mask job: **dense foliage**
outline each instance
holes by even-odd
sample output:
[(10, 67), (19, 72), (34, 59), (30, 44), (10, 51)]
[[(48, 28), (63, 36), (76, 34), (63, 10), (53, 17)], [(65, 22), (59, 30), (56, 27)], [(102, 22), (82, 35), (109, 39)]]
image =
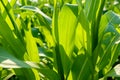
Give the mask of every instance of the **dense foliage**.
[(0, 80), (110, 80), (114, 79), (119, 80), (120, 74), (120, 56), (119, 58), (120, 52), (120, 0), (0, 0)]

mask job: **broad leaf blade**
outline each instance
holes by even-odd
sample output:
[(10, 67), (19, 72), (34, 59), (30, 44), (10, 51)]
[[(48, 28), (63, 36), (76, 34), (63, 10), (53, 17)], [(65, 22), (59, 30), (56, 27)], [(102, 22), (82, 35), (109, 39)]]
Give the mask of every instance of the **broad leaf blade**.
[[(24, 80), (27, 79), (36, 79), (34, 74), (33, 73), (32, 68), (31, 70), (32, 67), (37, 68), (38, 68), (40, 67), (35, 64), (30, 62), (27, 62), (27, 63), (16, 58), (12, 55), (10, 54), (2, 48), (0, 46), (0, 53), (1, 51), (0, 55), (1, 59), (0, 57), (0, 66), (4, 68), (21, 68), (19, 69), (14, 69), (15, 73), (19, 78)], [(27, 72), (28, 74), (26, 76), (24, 72)], [(30, 75), (32, 76), (27, 76)]]
[(120, 38), (120, 35), (118, 30), (117, 30), (119, 26), (120, 22), (120, 17), (111, 11), (108, 12), (103, 16), (100, 24), (99, 35), (99, 43), (97, 48), (96, 51), (99, 52), (99, 56), (97, 57), (99, 57), (97, 63), (97, 65), (99, 69), (100, 70), (104, 68), (105, 69), (105, 73), (107, 73), (109, 71), (116, 60), (117, 59), (120, 52), (119, 47), (120, 49), (120, 44), (116, 42), (118, 42)]
[[(58, 30), (59, 36), (58, 34), (59, 38), (59, 45), (61, 45), (64, 49), (67, 55), (67, 57), (68, 55), (70, 59), (73, 50), (74, 44), (75, 32), (77, 24), (77, 6), (75, 5), (66, 4), (66, 6), (65, 4), (61, 11), (59, 15), (58, 22)], [(64, 22), (63, 20), (64, 18)]]
[(87, 79), (91, 80), (91, 79), (90, 75), (91, 77), (90, 65), (89, 60), (85, 54), (80, 54), (82, 55), (78, 55), (75, 60), (73, 64), (71, 69), (72, 75), (72, 80), (85, 80), (83, 79), (87, 80), (89, 80)]
[[(56, 31), (52, 33), (54, 34), (52, 35), (55, 35), (55, 41), (56, 39), (58, 43), (56, 44), (59, 44), (59, 49), (62, 62), (63, 68), (66, 75), (69, 71), (70, 67), (71, 66), (69, 66), (71, 62), (70, 60), (72, 60), (73, 51), (74, 45), (75, 32), (77, 24), (77, 7), (78, 6), (74, 5), (67, 4), (63, 6), (59, 14), (58, 19), (58, 26), (54, 26), (53, 28), (55, 29), (52, 29)], [(59, 32), (56, 32), (57, 31)]]
[[(0, 23), (1, 25), (0, 25), (0, 33), (4, 40), (2, 40), (4, 42), (5, 41), (5, 43), (2, 43), (2, 44), (9, 44), (10, 47), (13, 48), (13, 50), (15, 53), (12, 54), (15, 55), (17, 58), (19, 58), (19, 59), (23, 59), (23, 56), (25, 52), (25, 49), (23, 45), (19, 39), (16, 39), (16, 36), (14, 36), (15, 34), (13, 33), (12, 30), (9, 28), (9, 25), (4, 20), (0, 13), (0, 18), (1, 20), (0, 20)], [(16, 46), (17, 45), (17, 47), (15, 49), (14, 46)], [(21, 50), (20, 52), (17, 51)], [(5, 27), (3, 28), (3, 26)], [(8, 46), (6, 45), (6, 46)], [(20, 55), (18, 56), (18, 55)], [(7, 47), (6, 47), (7, 48)]]
[(0, 46), (0, 66), (4, 68), (39, 68), (39, 66), (31, 62), (28, 62), (22, 61), (16, 58), (10, 54), (2, 48)]

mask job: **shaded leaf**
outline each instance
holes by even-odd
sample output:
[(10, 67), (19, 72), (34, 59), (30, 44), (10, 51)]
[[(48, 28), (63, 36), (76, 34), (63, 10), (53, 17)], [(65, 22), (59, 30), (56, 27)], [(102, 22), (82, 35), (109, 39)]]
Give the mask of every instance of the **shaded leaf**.
[(118, 42), (120, 38), (120, 35), (118, 31), (117, 32), (118, 25), (119, 27), (120, 17), (113, 12), (111, 11), (108, 12), (104, 15), (103, 16), (100, 24), (99, 35), (99, 43), (97, 48), (96, 51), (99, 52), (98, 60), (97, 64), (98, 63), (97, 65), (99, 69), (100, 70), (106, 67), (105, 72), (106, 73), (110, 70), (113, 64), (116, 60), (117, 59), (120, 52), (119, 47), (120, 49), (120, 44), (116, 44), (117, 40)]

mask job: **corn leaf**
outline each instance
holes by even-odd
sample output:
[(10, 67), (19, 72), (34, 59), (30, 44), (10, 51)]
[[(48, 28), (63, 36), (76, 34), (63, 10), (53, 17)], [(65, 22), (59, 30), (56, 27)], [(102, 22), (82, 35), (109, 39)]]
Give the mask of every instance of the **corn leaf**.
[[(58, 28), (59, 36), (58, 34), (59, 38), (59, 45), (60, 45), (64, 48), (65, 52), (69, 58), (72, 56), (72, 53), (74, 45), (74, 37), (77, 24), (77, 6), (76, 5), (72, 5), (66, 4), (62, 9), (59, 15), (58, 20)], [(64, 17), (65, 20), (64, 21), (62, 20)], [(67, 14), (68, 13), (70, 14)]]
[(71, 76), (72, 80), (84, 80), (82, 79), (89, 80), (93, 80), (91, 79), (91, 75), (90, 62), (88, 57), (87, 59), (87, 55), (83, 54), (81, 54), (77, 56), (73, 64), (71, 69), (71, 73), (72, 75), (69, 75), (68, 79), (71, 79), (69, 77)]
[(44, 75), (46, 75), (44, 76), (51, 80), (60, 80), (60, 78), (56, 72), (52, 70), (48, 69), (40, 69), (40, 72)]
[[(0, 61), (0, 66), (4, 68), (21, 68), (19, 69), (14, 69), (15, 72), (17, 76), (21, 79), (22, 77), (23, 80), (28, 79), (35, 79), (34, 75), (31, 69), (29, 68), (33, 68), (30, 66), (36, 67), (34, 68), (38, 68), (40, 67), (35, 64), (30, 62), (28, 62), (28, 64), (25, 62), (18, 59), (12, 55), (11, 55), (6, 51), (4, 50), (6, 49), (0, 48), (0, 53), (1, 51), (0, 58), (1, 56)], [(28, 74), (27, 75), (25, 74), (24, 73), (24, 72), (28, 72)], [(28, 75), (32, 75), (32, 76), (27, 77), (29, 76)], [(19, 76), (20, 75), (22, 76)]]
[[(77, 6), (75, 5), (65, 4), (62, 8), (59, 14), (57, 20), (58, 18), (57, 22), (58, 20), (58, 24), (55, 24), (58, 26), (53, 26), (53, 31), (55, 30), (55, 32), (53, 32), (53, 36), (54, 34), (55, 36), (55, 41), (56, 39), (58, 46), (59, 44), (59, 49), (62, 62), (63, 68), (66, 75), (69, 71), (70, 67), (71, 66), (69, 66), (71, 62), (72, 58), (73, 51), (74, 47), (74, 41), (75, 35), (74, 37), (75, 33), (75, 32), (77, 24)], [(58, 54), (57, 52), (56, 55)], [(63, 20), (64, 18), (64, 22)]]
[[(7, 52), (6, 50), (0, 47), (0, 66), (4, 68), (31, 68), (31, 66), (34, 68), (39, 68), (39, 66), (33, 63), (30, 63), (30, 62), (24, 62), (24, 61), (19, 60), (19, 59), (16, 58)], [(27, 63), (29, 63), (27, 64)], [(29, 65), (29, 64), (31, 64)], [(30, 65), (32, 65), (30, 66)]]
[(92, 51), (91, 42), (91, 36), (90, 32), (91, 33), (90, 31), (89, 22), (83, 11), (82, 6), (81, 8), (81, 4), (80, 3), (78, 7), (79, 7), (78, 19), (79, 23), (78, 22), (76, 33), (76, 37), (75, 44), (78, 49), (77, 56), (75, 59), (75, 60), (72, 65), (71, 70), (71, 75), (70, 73), (68, 79), (70, 79), (70, 77), (74, 80), (81, 80), (85, 79), (88, 80), (88, 79), (92, 80), (91, 75), (93, 70), (93, 66), (90, 64), (92, 64), (92, 60), (90, 58), (92, 52), (91, 49)]
[(120, 38), (119, 29), (118, 29), (120, 22), (120, 16), (116, 15), (114, 12), (110, 11), (108, 12), (104, 15), (102, 17), (101, 24), (100, 22), (99, 37), (99, 45), (98, 43), (99, 47), (98, 45), (97, 49), (98, 47), (97, 52), (99, 52), (98, 61), (97, 60), (97, 65), (99, 69), (100, 70), (104, 68), (105, 67), (106, 67), (105, 72), (106, 73), (110, 70), (113, 64), (116, 60), (120, 52), (119, 48), (120, 48), (119, 40)]
[[(9, 26), (4, 20), (2, 16), (0, 14), (0, 20), (1, 18), (0, 22), (1, 26), (0, 24), (0, 33), (4, 40), (1, 41), (5, 41), (5, 44), (9, 44), (5, 46), (9, 46), (8, 45), (10, 46), (5, 48), (7, 48), (11, 47), (10, 50), (12, 47), (12, 51), (16, 52), (12, 54), (17, 57), (19, 59), (23, 59), (23, 56), (25, 52), (25, 49), (23, 45), (19, 39), (18, 38), (17, 40), (15, 35), (9, 27)], [(18, 46), (15, 48), (13, 47)], [(4, 29), (3, 27), (4, 25)], [(4, 43), (3, 42), (3, 44), (4, 44)], [(20, 50), (22, 51), (19, 51)]]
[(85, 8), (84, 9), (86, 10), (84, 10), (87, 17), (90, 23), (89, 25), (90, 25), (92, 40), (92, 50), (93, 52), (96, 46), (97, 46), (98, 40), (98, 34), (99, 24), (101, 17), (103, 9), (105, 2), (105, 0), (86, 0), (85, 3)]
[(23, 10), (28, 10), (33, 11), (40, 14), (41, 15), (46, 19), (50, 26), (51, 22), (51, 18), (45, 14), (39, 9), (37, 7), (31, 6), (24, 6), (20, 8)]
[[(31, 29), (31, 25), (30, 18), (26, 18), (26, 19), (25, 23), (26, 22), (25, 24), (22, 18), (21, 19), (20, 17), (21, 21), (19, 21), (19, 27), (20, 25), (23, 30), (25, 43), (26, 43), (26, 51), (28, 55), (29, 56), (24, 57), (24, 60), (29, 60), (35, 62), (37, 62), (38, 64), (39, 60), (39, 57), (38, 50), (35, 40), (32, 35)], [(32, 69), (36, 77), (34, 78), (39, 79), (40, 79), (39, 76), (38, 71), (34, 69)]]
[[(25, 71), (27, 70), (25, 68), (29, 69), (34, 68), (39, 71), (40, 71), (40, 73), (44, 75), (46, 77), (52, 80), (60, 80), (59, 75), (58, 77), (57, 73), (52, 70), (51, 70), (48, 68), (43, 66), (43, 65), (36, 63), (28, 61), (23, 61), (18, 59), (11, 55), (4, 49), (0, 47), (0, 67), (7, 68), (12, 68), (18, 71), (19, 69), (23, 69)], [(31, 78), (29, 79), (32, 80), (33, 79), (33, 75), (30, 77), (31, 76), (27, 76)], [(19, 78), (25, 80), (25, 77), (24, 76), (20, 76), (24, 78)], [(15, 74), (19, 76), (21, 74), (17, 72), (15, 72), (19, 74)], [(31, 73), (30, 72), (28, 73), (27, 74), (27, 75)], [(43, 67), (40, 67), (41, 66)]]
[[(1, 26), (0, 24), (0, 33), (2, 37), (2, 44), (4, 48), (8, 50), (8, 53), (9, 51), (12, 55), (21, 60), (30, 60), (29, 56), (31, 56), (27, 54), (26, 47), (22, 36), (19, 30), (18, 31), (18, 26), (20, 26), (16, 24), (14, 16), (12, 10), (12, 8), (7, 0), (2, 1), (2, 0), (0, 2), (0, 6), (2, 7), (0, 7), (2, 11), (0, 14), (0, 20), (1, 18), (0, 22)], [(32, 69), (22, 69), (16, 70), (14, 69), (16, 73), (16, 75), (21, 74), (26, 80), (26, 78), (29, 79), (39, 79), (39, 76), (37, 71)], [(24, 71), (29, 72), (29, 74), (27, 75), (24, 75)], [(31, 77), (28, 77), (28, 75), (32, 75)], [(3, 27), (4, 25), (4, 29)], [(39, 57), (38, 55), (37, 57)]]

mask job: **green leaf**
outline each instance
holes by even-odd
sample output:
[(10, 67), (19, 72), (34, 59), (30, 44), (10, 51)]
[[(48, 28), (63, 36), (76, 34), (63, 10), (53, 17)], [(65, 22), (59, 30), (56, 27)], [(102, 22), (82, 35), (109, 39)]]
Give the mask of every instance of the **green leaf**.
[(46, 44), (47, 42), (47, 47), (51, 48), (51, 47), (55, 46), (55, 43), (52, 36), (51, 30), (50, 30), (44, 26), (40, 26), (39, 28), (39, 32), (40, 30), (43, 36), (44, 34), (45, 40)]
[[(39, 62), (39, 58), (37, 45), (34, 38), (33, 38), (31, 30), (31, 23), (29, 18), (27, 18), (26, 21), (26, 26), (25, 24), (22, 20), (21, 18), (21, 24), (23, 25), (21, 25), (24, 30), (25, 35), (25, 39), (27, 52), (31, 61)], [(26, 27), (28, 28), (25, 28)]]
[[(58, 50), (60, 53), (61, 58), (63, 67), (63, 69), (66, 75), (68, 74), (70, 67), (70, 65), (72, 61), (73, 52), (74, 46), (75, 36), (75, 32), (78, 20), (77, 17), (78, 10), (77, 5), (65, 4), (62, 8), (58, 16), (58, 18), (56, 17), (54, 17), (58, 20), (53, 23), (55, 24), (53, 27), (53, 34), (55, 37), (55, 39), (58, 45), (57, 47), (59, 47), (59, 50)], [(56, 23), (55, 22), (58, 22), (58, 24)], [(56, 55), (58, 55), (57, 53)]]
[(118, 29), (120, 22), (120, 16), (119, 16), (113, 12), (111, 11), (108, 12), (104, 15), (102, 17), (101, 24), (100, 22), (99, 37), (99, 43), (97, 47), (96, 51), (99, 52), (98, 60), (97, 62), (97, 66), (99, 69), (100, 70), (104, 68), (105, 69), (105, 73), (107, 73), (109, 71), (116, 60), (117, 59), (120, 52), (120, 48), (119, 50), (120, 46), (119, 42), (120, 38), (120, 35), (117, 29)]
[(98, 43), (98, 33), (99, 25), (101, 18), (102, 13), (105, 2), (105, 0), (86, 0), (85, 3), (85, 7), (84, 5), (85, 9), (86, 10), (84, 10), (87, 17), (89, 21), (90, 29), (91, 29), (90, 32), (91, 30), (91, 34), (92, 38), (91, 36), (92, 40), (92, 50), (93, 52), (96, 47)]
[[(0, 53), (1, 51), (0, 58), (1, 56), (0, 61), (0, 66), (4, 68), (21, 68), (19, 69), (14, 69), (16, 75), (21, 79), (21, 77), (17, 75), (21, 75), (23, 79), (35, 79), (38, 77), (35, 77), (35, 74), (34, 76), (33, 72), (31, 68), (33, 67), (34, 68), (38, 68), (40, 67), (35, 64), (30, 62), (25, 62), (20, 60), (16, 58), (12, 55), (10, 54), (2, 48), (0, 46)], [(26, 75), (25, 75), (24, 71), (27, 72), (29, 73)], [(32, 75), (30, 76), (28, 78), (28, 75)], [(25, 69), (26, 68), (28, 69)]]
[[(16, 58), (8, 53), (7, 51), (5, 51), (3, 48), (0, 47), (0, 52), (1, 54), (0, 54), (0, 66), (4, 68), (31, 68), (31, 66), (34, 68), (39, 68), (39, 66), (33, 63), (30, 62), (24, 62), (24, 61), (19, 60)], [(30, 65), (32, 65), (30, 66)], [(28, 63), (28, 64), (27, 64)]]
[(9, 0), (11, 7), (12, 7), (16, 4), (16, 0)]
[[(43, 74), (43, 75), (51, 80), (60, 80), (59, 76), (58, 75), (55, 71), (48, 69), (50, 68), (41, 67), (39, 67), (43, 65), (36, 63), (28, 61), (22, 61), (9, 54), (9, 53), (2, 48), (0, 46), (0, 54), (1, 52), (0, 57), (0, 67), (7, 68), (15, 68), (15, 71), (17, 71), (17, 72), (14, 73), (17, 73), (18, 73), (18, 74), (15, 75), (21, 74), (20, 73), (20, 71), (18, 72), (19, 69), (26, 71), (25, 67), (26, 68), (31, 69), (31, 68), (35, 68), (36, 70), (41, 71), (39, 72)], [(30, 77), (31, 79), (32, 80), (33, 79), (33, 75), (31, 75), (31, 77), (29, 76), (27, 77)], [(29, 73), (30, 75), (30, 70)], [(22, 77), (22, 74), (21, 75)]]
[(60, 80), (60, 78), (56, 72), (52, 70), (48, 69), (40, 69), (40, 72), (46, 77), (50, 80)]
[(78, 6), (79, 10), (78, 21), (79, 19), (78, 23), (79, 22), (77, 26), (76, 33), (76, 39), (75, 44), (79, 50), (82, 48), (88, 52), (89, 52), (88, 55), (90, 56), (92, 52), (92, 48), (91, 39), (92, 41), (91, 36), (91, 30), (89, 24), (89, 22), (85, 14), (84, 13), (83, 9), (82, 8), (80, 3)]
[(15, 35), (19, 37), (18, 38), (22, 41), (20, 42), (23, 42), (23, 39), (22, 34), (21, 36), (19, 29), (18, 31), (18, 26), (15, 21), (15, 18), (12, 7), (8, 1), (9, 0), (5, 0), (3, 1), (1, 0), (0, 4), (1, 8), (1, 14), (3, 18), (6, 22), (8, 24), (9, 24), (10, 29), (14, 31)]
[(27, 5), (27, 0), (20, 0), (20, 3), (23, 5)]
[[(58, 34), (59, 38), (59, 45), (61, 45), (64, 49), (66, 53), (69, 58), (71, 57), (74, 46), (75, 31), (76, 30), (77, 22), (78, 18), (77, 20), (77, 16), (78, 14), (77, 13), (78, 9), (77, 11), (77, 6), (75, 5), (66, 4), (66, 6), (65, 4), (61, 11), (58, 18), (58, 32), (59, 36)], [(64, 22), (63, 20), (64, 18)]]
[[(38, 52), (36, 54), (38, 55), (34, 55), (38, 57), (38, 58), (35, 58), (31, 57), (31, 51), (29, 50), (28, 52), (30, 53), (29, 57), (28, 55), (26, 49), (27, 51), (24, 40), (23, 41), (23, 37), (18, 29), (18, 27), (21, 25), (17, 25), (17, 23), (15, 21), (14, 15), (12, 14), (13, 12), (12, 13), (12, 8), (8, 2), (7, 0), (3, 0), (5, 1), (0, 1), (0, 6), (3, 6), (1, 7), (0, 7), (2, 10), (2, 12), (0, 14), (0, 20), (1, 18), (0, 23), (1, 23), (0, 28), (0, 33), (2, 37), (2, 44), (5, 49), (8, 50), (9, 54), (11, 54), (18, 59), (23, 60), (31, 60), (35, 59), (34, 61), (38, 60), (36, 61), (39, 62), (39, 59), (38, 61), (39, 57)], [(40, 78), (37, 70), (31, 69), (23, 69), (15, 70), (14, 68), (14, 70), (17, 76), (19, 74), (23, 77), (25, 78), (23, 79), (38, 79)], [(24, 75), (24, 71), (29, 72), (29, 74), (27, 75)], [(30, 45), (34, 46), (34, 41), (33, 44)], [(32, 53), (33, 55), (34, 51), (34, 49)], [(31, 76), (29, 78), (28, 75)], [(32, 76), (29, 75), (34, 75)], [(3, 27), (4, 25), (4, 29)], [(19, 78), (21, 78), (20, 76)], [(36, 43), (35, 44), (36, 46)], [(28, 46), (27, 47), (28, 49)]]
[[(12, 50), (16, 53), (13, 53), (13, 55), (20, 59), (23, 59), (23, 56), (25, 52), (25, 49), (23, 45), (19, 39), (15, 39), (18, 38), (16, 36), (12, 31), (7, 23), (6, 23), (0, 13), (0, 20), (1, 18), (0, 22), (1, 26), (0, 24), (0, 33), (3, 38), (2, 37), (2, 41), (3, 43), (1, 43), (6, 45), (4, 46), (8, 46), (8, 45), (10, 46), (5, 48), (11, 49), (12, 47)], [(17, 46), (15, 49), (14, 47), (17, 45)], [(4, 25), (4, 29), (3, 27)], [(4, 40), (3, 41), (3, 39), (4, 39)], [(4, 42), (4, 41), (5, 41), (6, 42)], [(20, 51), (19, 52), (19, 50), (20, 50)]]
[(23, 10), (28, 10), (33, 11), (40, 14), (41, 15), (46, 19), (50, 26), (51, 22), (51, 18), (45, 14), (39, 9), (37, 7), (31, 6), (22, 6), (24, 7), (19, 8)]
[[(73, 63), (71, 70), (72, 76), (72, 80), (85, 80), (83, 79), (87, 80), (91, 80), (91, 79), (90, 75), (91, 77), (90, 65), (89, 60), (86, 55), (82, 54), (80, 55), (78, 55)], [(69, 76), (70, 78), (70, 75)]]
[(37, 16), (40, 23), (39, 29), (41, 32), (45, 37), (45, 39), (47, 43), (48, 47), (53, 47), (54, 43), (52, 38), (52, 34), (50, 33), (52, 33), (51, 28), (51, 22), (52, 24), (51, 18), (44, 13), (39, 9), (37, 7), (31, 6), (24, 6), (19, 9), (32, 11), (38, 13), (34, 15)]

